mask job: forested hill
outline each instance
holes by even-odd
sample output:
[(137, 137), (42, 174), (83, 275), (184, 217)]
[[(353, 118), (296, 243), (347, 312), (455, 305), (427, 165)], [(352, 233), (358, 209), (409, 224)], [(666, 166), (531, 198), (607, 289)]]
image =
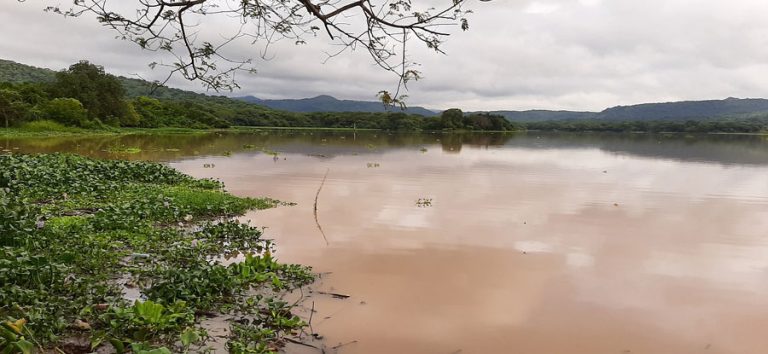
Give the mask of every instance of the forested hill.
[[(125, 91), (127, 97), (133, 98), (141, 96), (151, 96), (158, 99), (190, 99), (212, 97), (207, 95), (179, 89), (166, 87), (159, 87), (152, 91), (152, 84), (147, 81), (133, 78), (129, 78), (117, 76)], [(56, 72), (50, 69), (35, 67), (7, 60), (0, 59), (0, 82), (19, 83), (49, 83), (54, 81)]]
[(562, 111), (542, 110), (528, 110), (526, 111), (492, 111), (487, 113), (504, 116), (507, 119), (514, 122), (532, 122), (551, 121), (555, 120), (559, 121), (564, 120), (579, 120), (596, 119), (597, 112)]
[(6, 60), (0, 59), (0, 82), (23, 83), (30, 82), (34, 83), (53, 82), (55, 75), (55, 71), (49, 69), (39, 68)]
[(540, 110), (520, 111), (494, 111), (488, 113), (501, 115), (510, 120), (516, 122), (570, 121), (581, 120), (612, 121), (684, 121), (688, 120), (703, 121), (751, 118), (757, 116), (768, 115), (768, 99), (748, 99), (728, 98), (723, 100), (688, 101), (660, 103), (652, 103), (624, 106), (617, 106), (597, 112), (555, 111)]
[[(263, 105), (275, 109), (293, 112), (367, 112), (371, 113), (376, 112), (385, 112), (382, 102), (344, 100), (340, 100), (328, 95), (322, 95), (313, 98), (295, 99), (263, 100), (253, 96), (236, 97), (236, 99), (251, 103)], [(421, 107), (407, 107), (403, 112), (409, 114), (416, 114), (429, 117), (439, 115), (435, 112)]]
[[(312, 98), (275, 100), (262, 100), (252, 96), (238, 97), (233, 99), (284, 111), (304, 113), (315, 112), (385, 112), (382, 102), (364, 101), (340, 100), (330, 96), (323, 95)], [(166, 87), (157, 88), (152, 92), (152, 83), (134, 78), (118, 77), (126, 91), (126, 96), (133, 98), (141, 96), (149, 96), (159, 99), (181, 100), (190, 99), (204, 99), (211, 96), (179, 89)], [(52, 82), (55, 77), (55, 71), (49, 69), (39, 68), (6, 60), (0, 59), (0, 82), (21, 83), (27, 82), (36, 83)], [(439, 113), (420, 107), (408, 107), (403, 113), (410, 114), (416, 114), (426, 116), (435, 116)]]
[(745, 118), (751, 115), (762, 113), (768, 113), (768, 99), (748, 99), (728, 98), (723, 100), (690, 101), (659, 103), (651, 103), (627, 106), (619, 106), (607, 109), (596, 115), (598, 119), (619, 121), (638, 120), (708, 120), (726, 118)]

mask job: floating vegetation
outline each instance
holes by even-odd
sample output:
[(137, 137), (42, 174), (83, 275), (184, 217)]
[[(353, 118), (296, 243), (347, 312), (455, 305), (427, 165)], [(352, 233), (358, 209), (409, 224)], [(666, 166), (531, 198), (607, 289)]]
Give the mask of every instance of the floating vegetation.
[(244, 149), (255, 149), (255, 145), (251, 144), (245, 144), (241, 147)]
[(416, 206), (419, 207), (431, 207), (432, 205), (432, 198), (419, 198), (416, 202)]
[(119, 154), (136, 154), (142, 152), (142, 149), (138, 147), (129, 147), (122, 145), (114, 145), (116, 146), (111, 146), (106, 149), (105, 151), (110, 153)]
[(371, 162), (367, 163), (367, 167), (370, 168), (376, 168), (380, 167), (380, 164), (378, 163), (369, 163)]
[(233, 154), (232, 153), (231, 151), (225, 151), (223, 154), (224, 156), (229, 157)]
[[(209, 314), (227, 313), (233, 333), (227, 345), (235, 353), (269, 353), (280, 348), (282, 339), (301, 329), (306, 324), (292, 313), (293, 305), (279, 300), (279, 294), (311, 283), (314, 278), (308, 267), (278, 263), (273, 257), (274, 243), (262, 237), (263, 230), (230, 219), (252, 209), (276, 207), (280, 202), (270, 199), (239, 198), (223, 192), (223, 184), (214, 180), (193, 178), (157, 163), (97, 160), (72, 155), (54, 154), (37, 156), (17, 155), (0, 156), (0, 319), (0, 353), (60, 352), (131, 352), (135, 353), (210, 352), (206, 343), (210, 338), (201, 323)], [(254, 336), (243, 336), (236, 331), (241, 327), (258, 330)], [(128, 291), (140, 294), (138, 299), (126, 297)]]
[(205, 163), (204, 165), (203, 163), (203, 168), (215, 168), (215, 164), (211, 163)]
[(376, 146), (374, 144), (370, 143), (366, 145), (367, 148), (371, 150), (376, 149)]
[(270, 155), (274, 157), (276, 157), (280, 154), (276, 151), (274, 151), (269, 149), (265, 147), (261, 149), (260, 150), (260, 151), (268, 155)]
[(422, 147), (421, 149), (420, 147), (420, 152), (424, 153), (428, 152), (428, 149), (424, 147)]

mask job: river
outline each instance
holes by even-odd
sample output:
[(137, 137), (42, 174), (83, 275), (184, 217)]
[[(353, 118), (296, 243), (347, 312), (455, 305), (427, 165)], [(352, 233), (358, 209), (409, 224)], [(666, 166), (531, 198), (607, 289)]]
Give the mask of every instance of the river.
[[(715, 353), (762, 354), (768, 352), (768, 175), (768, 138), (757, 136), (604, 135), (594, 134), (393, 134), (382, 132), (265, 131), (254, 133), (217, 133), (190, 135), (15, 139), (0, 141), (6, 150), (32, 153), (64, 151), (99, 157), (158, 160), (193, 176), (221, 179), (232, 193), (241, 196), (266, 196), (298, 204), (246, 214), (242, 219), (266, 228), (266, 236), (276, 240), (279, 260), (309, 265), (322, 275), (314, 290), (350, 295), (346, 300), (312, 295), (304, 305), (314, 302), (313, 329), (324, 337), (328, 347), (346, 343), (332, 353), (381, 353), (658, 354)], [(123, 147), (138, 147), (142, 151), (131, 154), (113, 153)]]

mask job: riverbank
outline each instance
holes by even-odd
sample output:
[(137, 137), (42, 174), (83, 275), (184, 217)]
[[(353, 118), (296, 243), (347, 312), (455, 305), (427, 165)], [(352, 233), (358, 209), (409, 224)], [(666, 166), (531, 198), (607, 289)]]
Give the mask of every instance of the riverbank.
[(285, 337), (302, 328), (306, 323), (292, 313), (293, 305), (281, 300), (281, 294), (311, 283), (314, 278), (308, 267), (278, 263), (272, 256), (274, 244), (263, 237), (262, 230), (233, 220), (248, 210), (272, 208), (286, 204), (269, 198), (239, 198), (224, 192), (221, 182), (207, 179), (195, 179), (163, 165), (149, 162), (105, 161), (64, 154), (38, 155), (0, 155), (0, 284), (0, 317), (9, 320), (0, 326), (0, 351), (20, 352), (53, 351), (76, 353), (97, 351), (103, 346), (114, 352), (155, 353), (204, 351), (212, 341), (203, 322), (226, 312), (229, 337), (225, 346), (233, 353), (267, 353), (282, 347)]

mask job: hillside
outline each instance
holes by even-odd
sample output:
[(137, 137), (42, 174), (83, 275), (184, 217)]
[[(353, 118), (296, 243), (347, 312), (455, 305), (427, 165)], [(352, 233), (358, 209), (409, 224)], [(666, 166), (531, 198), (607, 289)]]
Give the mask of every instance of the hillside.
[[(370, 113), (386, 111), (381, 102), (367, 101), (340, 100), (328, 95), (323, 95), (312, 98), (296, 99), (263, 100), (253, 96), (235, 97), (236, 99), (251, 103), (263, 105), (275, 109), (293, 112), (300, 112), (304, 113), (315, 112), (366, 112)], [(435, 116), (439, 113), (417, 106), (415, 107), (409, 107), (403, 112), (409, 114), (416, 114), (426, 116)]]
[(6, 60), (0, 59), (0, 82), (20, 83), (29, 82), (37, 83), (50, 82), (54, 80), (55, 71), (49, 69), (39, 68)]
[[(44, 83), (53, 81), (56, 73), (56, 71), (50, 69), (31, 66), (7, 60), (0, 59), (0, 82), (21, 83)], [(206, 95), (174, 88), (164, 87), (156, 88), (152, 93), (152, 84), (144, 80), (119, 76), (118, 77), (126, 91), (126, 96), (133, 98), (141, 96), (150, 96), (160, 99), (193, 99), (211, 97)]]
[(597, 113), (593, 112), (565, 111), (537, 110), (529, 110), (525, 111), (491, 111), (486, 113), (504, 116), (507, 119), (514, 122), (535, 122), (557, 120), (578, 120), (595, 119)]
[[(126, 91), (126, 96), (132, 98), (147, 96), (163, 100), (180, 101), (189, 101), (213, 108), (211, 113), (215, 112), (234, 124), (262, 125), (268, 124), (300, 126), (309, 122), (297, 118), (296, 113), (314, 114), (323, 112), (330, 113), (377, 113), (386, 112), (381, 102), (366, 101), (340, 100), (326, 95), (301, 99), (264, 100), (251, 96), (231, 98), (220, 96), (213, 96), (167, 87), (161, 87), (151, 91), (152, 84), (144, 80), (122, 77), (118, 77)], [(581, 121), (612, 122), (645, 121), (700, 121), (704, 122), (740, 120), (757, 118), (762, 122), (768, 114), (768, 100), (756, 98), (743, 99), (729, 98), (722, 100), (712, 100), (654, 103), (612, 107), (599, 112), (560, 111), (542, 110), (514, 111), (492, 111), (487, 113), (504, 116), (510, 122), (526, 122), (530, 123), (554, 121), (574, 122)], [(56, 71), (40, 68), (0, 59), (0, 82), (19, 83), (23, 82), (44, 83), (53, 81)], [(420, 107), (409, 107), (404, 113), (433, 117), (438, 116), (437, 112)], [(347, 125), (349, 118), (345, 115), (343, 119)]]
[(488, 113), (501, 115), (513, 122), (577, 121), (589, 120), (604, 121), (684, 121), (688, 120), (701, 121), (724, 120), (753, 118), (757, 116), (768, 115), (768, 99), (748, 99), (728, 98), (723, 100), (683, 101), (679, 102), (652, 103), (624, 106), (618, 106), (606, 109), (600, 112), (561, 111), (537, 110), (519, 111), (492, 111)]
[(607, 109), (597, 114), (596, 118), (603, 120), (625, 121), (632, 120), (706, 120), (745, 116), (751, 114), (768, 112), (768, 99), (748, 99), (728, 98), (723, 100), (690, 101), (659, 103), (651, 103), (627, 106), (619, 106)]

